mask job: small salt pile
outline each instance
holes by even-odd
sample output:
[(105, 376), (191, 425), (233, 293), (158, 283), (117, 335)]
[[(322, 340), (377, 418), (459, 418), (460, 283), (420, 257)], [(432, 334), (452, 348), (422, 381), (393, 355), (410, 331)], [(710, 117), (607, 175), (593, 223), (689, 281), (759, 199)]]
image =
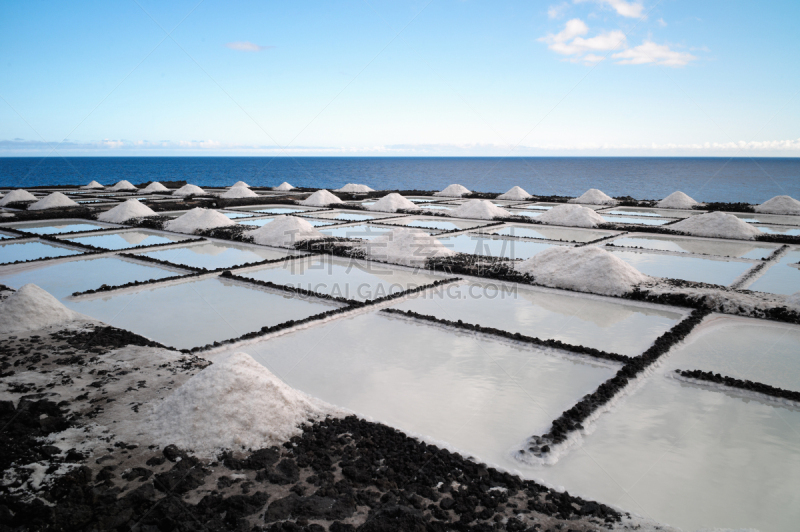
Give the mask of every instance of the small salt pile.
[(497, 218), (511, 217), (511, 213), (504, 209), (495, 205), (490, 201), (486, 200), (474, 199), (468, 201), (449, 212), (449, 215), (453, 217), (490, 220)]
[(263, 245), (294, 248), (294, 243), (306, 240), (325, 238), (325, 235), (321, 233), (311, 225), (308, 221), (298, 217), (281, 215), (277, 217), (272, 221), (256, 229), (246, 232), (245, 235), (252, 237), (255, 243)]
[(595, 246), (571, 247), (557, 246), (541, 252), (517, 266), (518, 271), (532, 275), (535, 283), (547, 286), (605, 295), (622, 295), (630, 291), (637, 285), (651, 279), (611, 253)]
[(681, 191), (676, 191), (671, 194), (657, 203), (656, 206), (660, 208), (673, 209), (691, 209), (693, 206), (698, 205), (698, 202)]
[(0, 302), (0, 334), (7, 334), (40, 329), (79, 319), (90, 319), (85, 316), (69, 309), (49, 293), (34, 284), (26, 284), (17, 291), (9, 296), (5, 301)]
[(288, 191), (293, 189), (296, 188), (287, 182), (283, 182), (278, 186), (273, 188), (273, 190), (278, 191)]
[(237, 181), (237, 182), (233, 184), (231, 188), (240, 187), (244, 187), (248, 188), (250, 187), (246, 182), (242, 181)]
[(159, 444), (174, 444), (183, 449), (190, 449), (203, 455), (212, 456), (222, 449), (238, 450), (257, 449), (281, 444), (302, 433), (299, 427), (308, 421), (318, 420), (340, 412), (325, 403), (289, 386), (247, 354), (239, 352), (220, 356), (210, 365), (191, 378), (156, 407), (148, 420), (148, 431)]
[(366, 185), (349, 183), (339, 189), (336, 189), (335, 192), (352, 193), (366, 193), (374, 190)]
[(424, 231), (414, 228), (397, 228), (361, 245), (369, 258), (381, 261), (414, 266), (424, 265), (428, 258), (450, 256), (455, 253), (449, 249), (438, 240)]
[(556, 206), (537, 217), (536, 221), (546, 224), (576, 227), (592, 228), (597, 226), (606, 222), (597, 212), (590, 208), (579, 205), (569, 204), (562, 204)]
[(234, 225), (233, 221), (223, 214), (215, 210), (196, 207), (179, 217), (166, 223), (164, 227), (166, 230), (184, 233), (192, 234), (198, 231), (220, 227)]
[(366, 207), (369, 210), (383, 212), (396, 212), (399, 210), (417, 210), (420, 208), (409, 200), (398, 193), (390, 193), (377, 201), (373, 204)]
[(73, 207), (79, 206), (78, 204), (60, 192), (55, 192), (29, 206), (27, 210), (42, 210), (54, 208)]
[(590, 204), (613, 204), (617, 202), (614, 199), (597, 189), (590, 189), (579, 197), (568, 201), (571, 203)]
[(22, 189), (16, 189), (7, 193), (0, 201), (0, 206), (15, 202), (37, 201), (37, 199), (34, 195)]
[(787, 195), (779, 195), (781, 196), (776, 196), (761, 204), (754, 207), (755, 212), (788, 215), (800, 215), (800, 201), (797, 200)]
[(667, 226), (667, 228), (696, 236), (720, 238), (743, 239), (750, 240), (762, 234), (757, 228), (745, 222), (733, 215), (720, 212), (714, 212), (706, 214), (691, 216), (674, 224)]
[(174, 191), (172, 195), (184, 197), (187, 196), (206, 195), (206, 193), (203, 189), (198, 186), (190, 184), (187, 184)]
[(159, 182), (156, 181), (149, 184), (140, 192), (145, 193), (151, 193), (168, 192), (169, 190), (168, 188)]
[(93, 180), (88, 184), (80, 188), (84, 189), (101, 189), (105, 188), (104, 186), (95, 180)]
[(123, 180), (118, 182), (109, 189), (115, 191), (134, 191), (138, 189), (127, 180)]
[(505, 193), (498, 196), (497, 199), (504, 200), (527, 200), (533, 196), (519, 186), (515, 186)]
[(800, 292), (795, 292), (795, 293), (786, 297), (785, 302), (787, 307), (792, 308), (800, 312)]
[(315, 192), (305, 199), (298, 202), (299, 204), (307, 206), (314, 206), (323, 207), (331, 204), (342, 203), (342, 200), (327, 190), (322, 189)]
[(258, 197), (258, 195), (247, 187), (245, 186), (235, 186), (217, 196), (221, 198), (229, 199), (242, 198), (247, 198)]
[(434, 193), (434, 196), (449, 197), (462, 197), (463, 195), (470, 194), (470, 191), (465, 187), (459, 184), (451, 184), (441, 191)]
[(111, 209), (100, 214), (97, 218), (99, 221), (122, 224), (129, 220), (137, 218), (142, 218), (157, 215), (154, 211), (136, 199), (130, 199), (116, 206)]

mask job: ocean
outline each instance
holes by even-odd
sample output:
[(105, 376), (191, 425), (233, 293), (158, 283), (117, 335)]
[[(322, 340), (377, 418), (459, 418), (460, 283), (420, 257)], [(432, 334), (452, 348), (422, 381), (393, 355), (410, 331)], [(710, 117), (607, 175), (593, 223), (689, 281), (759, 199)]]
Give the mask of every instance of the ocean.
[(514, 158), (470, 157), (119, 157), (31, 157), (27, 158), (0, 158), (0, 187), (26, 187), (48, 185), (85, 184), (94, 179), (106, 185), (124, 179), (133, 182), (183, 180), (202, 186), (227, 186), (241, 179), (252, 186), (275, 186), (286, 180), (293, 185), (334, 189), (350, 182), (366, 184), (377, 190), (404, 189), (441, 189), (452, 183), (459, 183), (474, 191), (504, 192), (516, 184), (536, 195), (579, 195), (591, 188), (597, 188), (612, 196), (629, 195), (639, 199), (660, 199), (679, 189), (700, 201), (715, 201), (760, 203), (776, 195), (786, 194), (800, 199), (800, 158), (660, 158), (638, 157), (534, 157)]

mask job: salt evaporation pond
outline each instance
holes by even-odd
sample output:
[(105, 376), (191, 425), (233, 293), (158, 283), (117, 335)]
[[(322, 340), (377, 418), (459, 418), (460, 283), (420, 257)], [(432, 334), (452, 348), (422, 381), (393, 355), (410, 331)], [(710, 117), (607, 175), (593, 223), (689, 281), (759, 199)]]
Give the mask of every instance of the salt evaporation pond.
[(48, 235), (66, 233), (85, 231), (91, 231), (101, 229), (110, 229), (114, 226), (106, 226), (92, 223), (71, 221), (61, 222), (46, 221), (46, 222), (25, 223), (9, 225), (15, 229), (36, 234)]
[(382, 297), (432, 283), (442, 277), (400, 268), (389, 267), (379, 263), (316, 255), (303, 259), (294, 260), (280, 265), (268, 266), (238, 273), (242, 276), (283, 285), (288, 285), (334, 296), (363, 301)]
[(13, 235), (0, 232), (0, 240), (2, 240), (12, 238), (16, 238), (17, 235)]
[(461, 320), (465, 322), (545, 339), (552, 339), (630, 356), (638, 356), (650, 346), (655, 339), (685, 316), (673, 307), (641, 304), (596, 296), (573, 294), (546, 289), (528, 288), (491, 282), (466, 282), (456, 285), (449, 285), (412, 296), (394, 307), (453, 321)]
[(332, 227), (319, 229), (322, 234), (329, 237), (346, 238), (352, 238), (370, 240), (393, 230), (388, 227), (383, 227), (371, 225), (360, 224), (341, 227)]
[(372, 312), (296, 332), (241, 348), (290, 385), (329, 402), (411, 433), (423, 434), (489, 463), (507, 467), (512, 464), (510, 454), (528, 436), (546, 429), (552, 419), (614, 374), (618, 366), (565, 356), (558, 351), (515, 346), (489, 338), (442, 329), (435, 326)]
[[(243, 225), (247, 225), (259, 227), (271, 222), (275, 219), (271, 217), (266, 218), (250, 219), (245, 219), (237, 221), (238, 224)], [(320, 227), (333, 225), (337, 222), (318, 220), (319, 219), (304, 218), (309, 224), (315, 227)]]
[(674, 221), (674, 219), (658, 218), (652, 218), (640, 216), (619, 216), (607, 215), (604, 212), (599, 215), (608, 223), (629, 224), (633, 224), (655, 226), (663, 225), (670, 222)]
[(634, 251), (620, 251), (607, 247), (618, 257), (631, 265), (644, 274), (657, 277), (672, 278), (727, 286), (756, 264), (737, 260), (726, 260), (688, 256), (645, 253)]
[(176, 271), (158, 266), (146, 265), (122, 258), (114, 257), (103, 257), (71, 260), (54, 264), (50, 263), (33, 264), (29, 267), (6, 274), (0, 273), (0, 283), (17, 289), (28, 283), (34, 283), (57, 298), (62, 300), (73, 293), (99, 288), (103, 284), (115, 286), (134, 281), (143, 281), (179, 275)]
[(312, 209), (300, 207), (268, 207), (262, 208), (247, 209), (255, 213), (276, 214), (280, 215), (287, 214), (303, 213), (310, 212), (314, 212), (314, 210)]
[(254, 213), (242, 212), (219, 211), (223, 214), (230, 219), (248, 218), (249, 217), (258, 216)]
[(81, 251), (59, 246), (48, 243), (35, 241), (35, 242), (12, 243), (0, 244), (0, 263), (10, 263), (18, 261), (25, 261), (74, 255), (83, 253)]
[(166, 261), (174, 264), (209, 269), (225, 268), (267, 260), (272, 260), (286, 257), (291, 253), (288, 251), (257, 246), (248, 246), (229, 243), (203, 242), (195, 244), (189, 244), (168, 249), (137, 254), (143, 256)]
[(713, 239), (691, 238), (651, 235), (636, 234), (629, 236), (625, 236), (612, 240), (609, 244), (615, 246), (637, 247), (648, 249), (686, 253), (720, 255), (756, 260), (765, 258), (772, 254), (778, 247), (777, 245), (763, 244), (746, 241), (725, 241)]
[(502, 257), (512, 259), (527, 259), (538, 253), (554, 246), (554, 244), (507, 238), (468, 234), (462, 234), (454, 237), (438, 237), (439, 241), (446, 247), (454, 252), (487, 256), (492, 257)]
[(507, 211), (513, 216), (520, 216), (528, 218), (536, 218), (545, 212), (545, 210), (538, 211), (524, 210), (512, 208), (508, 208)]
[(485, 221), (483, 222), (459, 220), (446, 221), (427, 218), (411, 217), (406, 217), (392, 220), (388, 223), (416, 228), (438, 230), (443, 231), (462, 230), (471, 229), (484, 226), (491, 222)]
[(202, 346), (217, 341), (238, 337), (246, 333), (291, 320), (298, 320), (341, 306), (324, 300), (295, 297), (285, 292), (251, 288), (216, 277), (197, 281), (187, 281), (157, 286), (139, 288), (112, 295), (89, 296), (63, 302), (70, 308), (117, 327), (123, 328), (170, 346), (180, 349)]
[(787, 225), (800, 226), (800, 216), (794, 215), (783, 215), (754, 213), (729, 213), (749, 223), (755, 223), (781, 225)]
[(800, 236), (800, 228), (796, 227), (789, 226), (773, 225), (769, 226), (765, 225), (753, 225), (763, 233), (768, 234), (773, 234), (791, 236)]
[(127, 249), (138, 246), (144, 246), (170, 243), (185, 240), (186, 236), (179, 236), (166, 233), (159, 233), (143, 230), (132, 230), (130, 231), (123, 231), (116, 233), (107, 233), (100, 235), (77, 237), (65, 239), (65, 242), (73, 241), (82, 244), (113, 250)]
[(311, 217), (334, 220), (354, 222), (369, 221), (375, 221), (384, 218), (389, 218), (397, 215), (391, 214), (368, 214), (352, 212), (329, 212), (323, 211), (318, 213), (305, 213), (304, 216)]
[(522, 237), (585, 243), (617, 234), (613, 232), (584, 229), (578, 229), (559, 227), (552, 227), (540, 225), (516, 225), (512, 224), (503, 227), (499, 229), (489, 228), (486, 231), (493, 234), (516, 237)]
[(794, 247), (793, 250), (786, 253), (781, 257), (778, 262), (769, 266), (767, 270), (751, 284), (746, 289), (777, 294), (790, 295), (800, 291), (800, 268), (797, 267), (800, 262), (800, 249)]
[(610, 210), (604, 210), (599, 214), (603, 215), (608, 214), (612, 215), (631, 216), (659, 217), (668, 218), (683, 218), (701, 214), (705, 211), (700, 211), (673, 209), (645, 208), (637, 207), (617, 207)]

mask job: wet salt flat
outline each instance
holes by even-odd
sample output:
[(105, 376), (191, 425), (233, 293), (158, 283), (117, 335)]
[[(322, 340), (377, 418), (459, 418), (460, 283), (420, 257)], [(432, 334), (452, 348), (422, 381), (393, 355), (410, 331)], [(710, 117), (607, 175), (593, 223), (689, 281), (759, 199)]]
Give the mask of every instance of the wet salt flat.
[(54, 296), (62, 300), (73, 293), (99, 288), (103, 284), (114, 286), (134, 281), (143, 281), (173, 276), (179, 274), (172, 270), (157, 266), (143, 264), (117, 257), (103, 257), (67, 261), (54, 264), (50, 263), (34, 264), (22, 270), (6, 273), (0, 272), (0, 283), (17, 289), (28, 283), (34, 283)]
[(507, 208), (508, 212), (513, 216), (522, 216), (528, 218), (535, 218), (539, 216), (548, 209), (538, 210), (527, 210), (511, 208)]
[(9, 263), (19, 261), (25, 261), (46, 258), (59, 257), (80, 254), (82, 251), (67, 248), (43, 242), (33, 242), (0, 244), (0, 263)]
[(548, 290), (525, 288), (489, 282), (470, 282), (457, 285), (448, 285), (439, 289), (418, 294), (394, 306), (401, 310), (408, 310), (452, 321), (462, 321), (545, 339), (554, 339), (575, 345), (580, 345), (630, 356), (638, 356), (651, 345), (654, 340), (684, 316), (673, 307), (635, 304), (614, 299), (570, 294)]
[(608, 214), (611, 215), (636, 216), (674, 218), (684, 218), (688, 216), (698, 215), (703, 213), (703, 211), (684, 210), (674, 209), (643, 208), (637, 207), (616, 207), (609, 210), (604, 210), (599, 214), (604, 215)]
[(275, 325), (290, 320), (298, 320), (340, 306), (321, 300), (293, 297), (283, 292), (255, 289), (218, 278), (195, 281), (187, 281), (159, 286), (146, 287), (109, 296), (95, 296), (65, 301), (66, 306), (114, 326), (124, 328), (178, 349), (189, 348), (237, 337), (265, 326)]
[(16, 238), (17, 235), (8, 234), (0, 232), (0, 240), (2, 240), (12, 238)]
[(796, 227), (775, 225), (770, 226), (764, 225), (755, 225), (761, 232), (767, 234), (771, 234), (791, 236), (800, 236), (800, 227)]
[(769, 266), (767, 270), (751, 284), (745, 288), (751, 290), (786, 295), (790, 295), (800, 291), (800, 269), (797, 265), (800, 261), (800, 249), (795, 248), (779, 258), (778, 262)]
[(138, 246), (144, 246), (176, 242), (188, 238), (166, 233), (159, 233), (142, 230), (131, 230), (92, 236), (78, 237), (63, 239), (67, 242), (76, 242), (82, 244), (113, 250), (117, 250), (130, 248)]
[(108, 226), (86, 222), (69, 221), (61, 222), (45, 221), (47, 222), (39, 222), (15, 224), (8, 226), (23, 231), (36, 234), (48, 235), (84, 231), (91, 231), (99, 229), (112, 228)]
[[(253, 226), (260, 227), (267, 224), (274, 220), (271, 216), (266, 218), (250, 219), (245, 219), (237, 220), (237, 223), (241, 225), (248, 225)], [(338, 222), (332, 221), (327, 221), (316, 219), (308, 218), (304, 219), (311, 225), (315, 227), (321, 227), (333, 225)]]
[(219, 211), (227, 217), (231, 219), (246, 218), (256, 216), (258, 215), (254, 213), (243, 212)]
[(605, 245), (620, 246), (687, 253), (727, 256), (750, 259), (762, 259), (768, 257), (779, 247), (778, 245), (753, 243), (745, 241), (724, 241), (711, 239), (689, 238), (655, 235), (635, 234), (614, 239)]
[(350, 225), (343, 227), (329, 227), (318, 229), (321, 233), (329, 237), (361, 239), (370, 240), (388, 232), (392, 230), (391, 227), (360, 224), (358, 225)]
[(363, 301), (382, 297), (431, 283), (443, 277), (399, 268), (391, 268), (379, 263), (338, 258), (327, 256), (314, 256), (306, 259), (290, 261), (282, 265), (269, 266), (240, 273), (241, 276), (291, 286), (335, 296)]
[(617, 233), (606, 231), (599, 231), (583, 229), (577, 229), (558, 227), (552, 227), (540, 225), (507, 225), (498, 229), (494, 228), (487, 228), (486, 232), (499, 235), (518, 237), (522, 237), (585, 243), (610, 236)]
[(278, 207), (271, 207), (257, 208), (245, 209), (253, 213), (276, 214), (290, 214), (304, 212), (308, 212), (312, 211), (312, 209), (300, 207), (282, 206)]
[[(508, 463), (510, 451), (529, 435), (547, 428), (552, 419), (613, 374), (617, 366), (552, 355), (543, 350), (517, 347), (486, 338), (444, 330), (438, 327), (376, 313), (368, 313), (288, 334), (240, 349), (248, 353), (290, 385), (322, 399), (406, 431), (423, 434), (492, 463)], [(343, 382), (355, 384), (342, 387)]]
[(350, 221), (354, 222), (359, 221), (370, 221), (398, 216), (394, 214), (371, 214), (355, 212), (331, 212), (324, 211), (317, 213), (305, 213), (305, 216), (326, 219), (344, 221)]
[(202, 242), (197, 244), (189, 244), (173, 248), (137, 254), (140, 255), (166, 261), (179, 265), (185, 265), (200, 268), (212, 269), (232, 267), (250, 263), (283, 258), (289, 255), (289, 251), (256, 246), (248, 246), (231, 243)]
[(455, 252), (495, 257), (502, 257), (512, 259), (527, 259), (538, 253), (554, 246), (555, 244), (536, 242), (516, 239), (470, 234), (461, 234), (453, 237), (438, 237), (439, 241), (445, 246)]
[(686, 280), (726, 286), (730, 284), (755, 265), (751, 262), (747, 262), (687, 256), (646, 253), (635, 251), (621, 251), (609, 248), (618, 257), (631, 265), (641, 272), (651, 276)]
[(794, 215), (781, 215), (754, 213), (729, 213), (749, 223), (775, 224), (780, 225), (789, 225), (800, 226), (800, 216)]
[(673, 219), (655, 218), (640, 216), (620, 216), (606, 215), (606, 213), (600, 213), (602, 218), (608, 223), (629, 224), (634, 224), (656, 226), (663, 225), (673, 221)]
[(391, 224), (426, 229), (446, 231), (470, 229), (484, 226), (492, 221), (477, 221), (455, 220), (442, 220), (426, 218), (412, 217), (398, 218), (386, 222)]

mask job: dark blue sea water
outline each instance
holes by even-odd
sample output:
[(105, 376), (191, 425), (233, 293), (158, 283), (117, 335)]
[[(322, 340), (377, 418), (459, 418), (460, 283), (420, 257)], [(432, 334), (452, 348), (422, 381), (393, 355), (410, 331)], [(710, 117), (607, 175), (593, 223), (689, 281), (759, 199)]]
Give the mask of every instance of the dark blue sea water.
[(474, 191), (504, 192), (516, 184), (537, 195), (579, 195), (589, 188), (598, 188), (611, 196), (629, 195), (639, 199), (660, 199), (676, 190), (681, 190), (700, 201), (739, 201), (759, 203), (781, 193), (800, 198), (800, 158), (655, 158), (613, 157), (440, 158), (372, 157), (357, 158), (333, 157), (90, 157), (70, 158), (48, 157), (44, 158), (0, 158), (0, 186), (26, 187), (40, 185), (85, 184), (92, 180), (108, 184), (124, 179), (137, 183), (148, 181), (183, 180), (202, 186), (223, 186), (242, 180), (253, 186), (275, 186), (286, 180), (296, 186), (337, 188), (349, 182), (366, 184), (375, 189), (440, 189), (452, 183), (459, 183)]

